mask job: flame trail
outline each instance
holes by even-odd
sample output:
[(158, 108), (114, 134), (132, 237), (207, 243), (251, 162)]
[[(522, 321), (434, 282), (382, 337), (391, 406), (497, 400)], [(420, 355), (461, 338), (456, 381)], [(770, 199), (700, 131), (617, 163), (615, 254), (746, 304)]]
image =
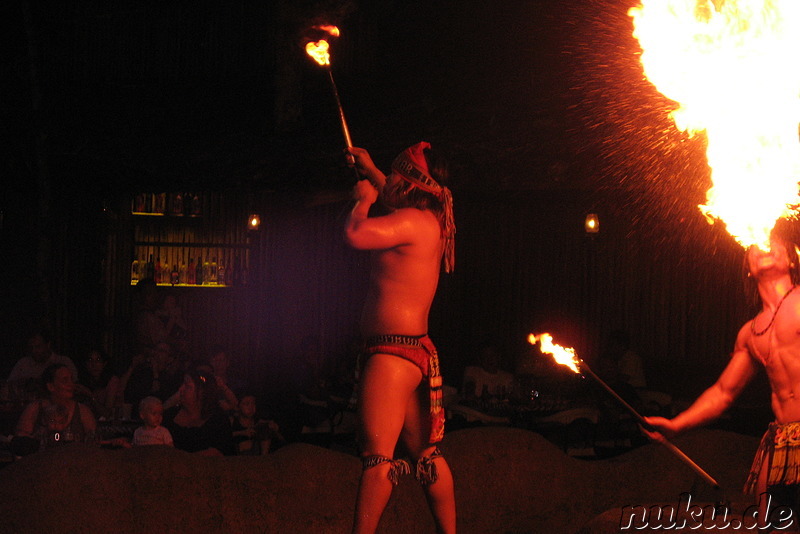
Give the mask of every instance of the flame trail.
[(797, 182), (800, 177), (800, 143), (797, 138), (800, 118), (800, 70), (795, 67), (795, 56), (800, 49), (800, 2), (791, 0), (643, 0), (641, 5), (628, 10), (634, 24), (634, 34), (642, 48), (641, 61), (647, 78), (666, 97), (677, 103), (671, 114), (677, 128), (692, 135), (705, 131), (707, 142), (707, 158), (714, 186), (707, 192), (706, 204), (699, 206), (709, 222), (721, 221), (741, 246), (757, 245), (765, 250), (769, 250), (769, 234), (778, 219), (791, 216), (795, 205), (799, 203)]

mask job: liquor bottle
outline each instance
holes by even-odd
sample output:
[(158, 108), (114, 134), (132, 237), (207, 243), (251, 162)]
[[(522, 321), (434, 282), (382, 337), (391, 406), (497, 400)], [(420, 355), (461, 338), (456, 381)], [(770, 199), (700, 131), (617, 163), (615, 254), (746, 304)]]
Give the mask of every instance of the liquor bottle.
[(202, 204), (200, 196), (196, 193), (194, 193), (191, 198), (190, 209), (190, 215), (193, 217), (198, 217), (202, 215)]
[(179, 273), (178, 269), (177, 264), (173, 264), (172, 270), (170, 274), (170, 281), (172, 285), (175, 285), (179, 283)]
[(227, 282), (226, 277), (226, 269), (221, 259), (217, 267), (217, 283), (220, 285), (226, 285)]
[(149, 254), (149, 260), (145, 267), (145, 278), (151, 279), (155, 280), (155, 265), (153, 261), (153, 254)]
[(159, 214), (166, 214), (166, 193), (158, 193), (154, 195), (154, 207), (153, 212)]
[(178, 275), (179, 280), (178, 284), (184, 284), (184, 285), (188, 283), (188, 275), (187, 266), (185, 262), (185, 261), (181, 263), (179, 270), (179, 277)]
[(190, 258), (190, 261), (187, 270), (187, 284), (196, 284), (196, 269), (195, 262), (194, 258)]
[(199, 256), (198, 258), (195, 270), (196, 275), (195, 282), (196, 285), (202, 285), (204, 280), (203, 274), (203, 264)]
[(211, 283), (211, 277), (210, 279), (211, 270), (210, 263), (207, 257), (206, 257), (202, 264), (202, 270), (203, 284), (206, 285)]
[(158, 284), (162, 282), (163, 267), (160, 258), (156, 258), (156, 262), (154, 268), (154, 278), (156, 283)]
[(134, 281), (138, 281), (140, 278), (140, 264), (138, 258), (135, 257), (132, 263), (131, 268), (131, 280)]
[(218, 284), (218, 264), (215, 256), (211, 262), (209, 266), (209, 283), (214, 284)]
[(171, 205), (171, 215), (182, 216), (184, 212), (184, 208), (183, 195), (179, 192), (172, 194)]

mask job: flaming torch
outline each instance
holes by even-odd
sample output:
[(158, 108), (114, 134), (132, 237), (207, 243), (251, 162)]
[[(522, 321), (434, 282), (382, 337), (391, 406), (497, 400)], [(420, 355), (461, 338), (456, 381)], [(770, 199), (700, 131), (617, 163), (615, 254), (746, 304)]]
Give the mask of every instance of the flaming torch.
[(798, 203), (798, 179), (800, 175), (800, 144), (798, 140), (798, 123), (800, 119), (800, 70), (791, 66), (800, 47), (800, 3), (795, 0), (640, 0), (641, 5), (630, 9), (628, 13), (633, 20), (634, 32), (642, 49), (641, 60), (646, 78), (666, 97), (676, 102), (671, 115), (677, 128), (691, 135), (704, 131), (707, 141), (707, 157), (713, 184), (701, 209), (709, 222), (723, 221), (729, 233), (745, 248), (755, 244), (764, 250), (769, 250), (769, 234), (778, 219), (791, 216)]
[[(338, 110), (341, 126), (347, 148), (351, 148), (353, 145), (336, 84), (332, 73), (329, 50), (329, 44), (327, 40), (322, 39), (318, 41), (308, 42), (305, 47), (306, 53), (327, 71), (328, 76), (336, 103)], [(322, 26), (314, 26), (314, 29), (323, 31), (333, 37), (337, 37), (341, 34), (336, 26), (324, 25)], [(351, 154), (348, 154), (348, 163), (353, 164), (353, 158)]]
[[(528, 337), (529, 344), (535, 345), (538, 341), (542, 353), (551, 354), (556, 362), (567, 367), (575, 373), (587, 375), (593, 379), (618, 401), (635, 419), (645, 429), (652, 432), (657, 431), (628, 403), (621, 397), (597, 375), (591, 369), (583, 360), (579, 359), (574, 349), (560, 346), (554, 343), (552, 337), (548, 332), (537, 335), (531, 333)], [(675, 445), (665, 439), (661, 443), (677, 457), (691, 468), (714, 488), (719, 490), (720, 484)]]

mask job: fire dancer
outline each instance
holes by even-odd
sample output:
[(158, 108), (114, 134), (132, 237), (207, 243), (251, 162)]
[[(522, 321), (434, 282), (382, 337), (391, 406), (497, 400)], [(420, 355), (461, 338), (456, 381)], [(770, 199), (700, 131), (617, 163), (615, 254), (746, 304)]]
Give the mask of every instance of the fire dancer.
[(730, 361), (716, 382), (702, 394), (689, 408), (672, 419), (649, 417), (645, 420), (661, 433), (648, 433), (653, 438), (670, 437), (686, 430), (709, 423), (725, 412), (755, 375), (761, 365), (765, 368), (772, 392), (771, 405), (776, 420), (770, 425), (761, 442), (745, 486), (745, 491), (759, 495), (767, 491), (785, 504), (796, 507), (800, 477), (800, 353), (800, 291), (794, 291), (800, 281), (797, 253), (793, 245), (776, 236), (773, 231), (770, 252), (765, 252), (754, 246), (749, 248), (745, 258), (748, 279), (758, 292), (762, 307), (761, 311), (740, 329)]
[[(360, 324), (366, 347), (358, 387), (359, 437), (363, 467), (357, 501), (353, 533), (375, 532), (398, 476), (411, 470), (406, 460), (395, 459), (395, 449), (399, 439), (416, 465), (415, 476), (424, 489), (439, 532), (455, 533), (456, 515), (452, 474), (437, 445), (444, 433), (444, 413), (441, 402), (442, 381), (436, 349), (427, 334), (429, 311), (437, 288), (442, 262), (447, 273), (453, 269), (455, 228), (450, 190), (442, 184), (447, 177), (446, 163), (424, 141), (401, 152), (394, 161), (388, 178), (375, 166), (366, 150), (354, 147), (348, 149), (360, 174), (367, 178), (357, 182), (353, 192), (355, 204), (346, 222), (344, 235), (351, 247), (372, 252), (370, 284)], [(383, 212), (375, 216), (369, 216), (370, 208), (380, 198)]]

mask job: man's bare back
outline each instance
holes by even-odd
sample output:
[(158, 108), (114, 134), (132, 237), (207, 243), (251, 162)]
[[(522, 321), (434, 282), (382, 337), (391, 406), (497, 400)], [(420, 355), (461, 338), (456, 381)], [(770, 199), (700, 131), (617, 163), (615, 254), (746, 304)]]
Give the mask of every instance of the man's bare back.
[(430, 212), (409, 207), (395, 211), (392, 215), (396, 218), (408, 219), (418, 230), (409, 242), (385, 250), (372, 250), (370, 284), (361, 320), (362, 332), (368, 336), (384, 334), (417, 335), (427, 334), (428, 316), (438, 284), (443, 245), (438, 219)]

